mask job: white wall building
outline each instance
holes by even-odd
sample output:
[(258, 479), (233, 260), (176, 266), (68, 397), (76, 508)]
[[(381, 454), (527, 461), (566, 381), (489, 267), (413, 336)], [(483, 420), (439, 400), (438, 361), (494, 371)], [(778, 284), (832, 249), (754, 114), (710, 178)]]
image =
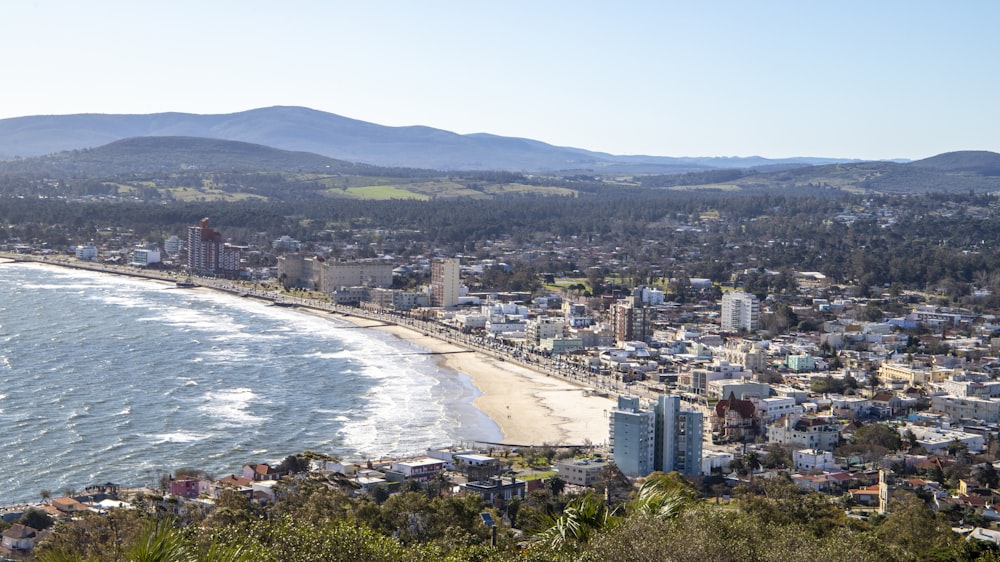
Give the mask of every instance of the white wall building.
[(724, 294), (722, 298), (721, 310), (721, 330), (729, 332), (734, 332), (742, 330), (754, 331), (758, 329), (760, 313), (760, 305), (756, 296), (742, 291), (732, 291)]
[(154, 243), (149, 245), (137, 247), (133, 250), (131, 259), (129, 265), (136, 267), (147, 267), (152, 264), (161, 262), (161, 253)]
[(92, 242), (91, 242), (81, 246), (77, 246), (75, 253), (77, 259), (92, 261), (96, 260), (99, 252)]
[(793, 461), (795, 469), (807, 471), (818, 470), (833, 470), (838, 468), (832, 452), (813, 449), (800, 449), (793, 452)]

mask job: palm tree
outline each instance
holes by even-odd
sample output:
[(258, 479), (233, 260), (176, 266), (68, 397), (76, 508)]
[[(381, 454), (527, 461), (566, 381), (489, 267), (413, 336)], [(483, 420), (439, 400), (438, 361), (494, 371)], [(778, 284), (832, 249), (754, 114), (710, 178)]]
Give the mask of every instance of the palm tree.
[(675, 473), (668, 473), (652, 477), (642, 484), (635, 498), (626, 504), (627, 511), (632, 514), (639, 514), (661, 519), (671, 519), (695, 504), (696, 495), (693, 489)]
[(696, 503), (696, 493), (677, 473), (661, 474), (650, 477), (640, 488), (634, 499), (626, 502), (621, 510), (609, 508), (598, 496), (588, 493), (569, 502), (559, 517), (549, 516), (544, 530), (533, 537), (536, 543), (556, 551), (570, 551), (585, 544), (597, 533), (613, 528), (630, 516), (651, 517), (662, 520), (674, 518)]
[(558, 517), (548, 515), (543, 523), (546, 529), (535, 535), (534, 540), (539, 544), (556, 551), (568, 550), (586, 543), (597, 531), (608, 528), (614, 524), (613, 511), (607, 507), (603, 501), (592, 493), (588, 493), (569, 502)]

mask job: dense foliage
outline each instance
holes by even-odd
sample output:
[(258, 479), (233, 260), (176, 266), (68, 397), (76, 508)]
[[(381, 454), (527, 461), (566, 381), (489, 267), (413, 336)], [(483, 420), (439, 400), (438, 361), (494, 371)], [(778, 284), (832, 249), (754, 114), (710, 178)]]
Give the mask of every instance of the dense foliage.
[[(803, 557), (815, 561), (978, 560), (998, 560), (997, 545), (960, 540), (942, 515), (935, 515), (920, 498), (908, 492), (897, 492), (888, 515), (862, 520), (848, 518), (826, 495), (804, 491), (785, 477), (738, 488), (735, 503), (724, 505), (700, 501), (694, 488), (676, 475), (655, 473), (634, 489), (626, 501), (607, 503), (594, 493), (555, 494), (551, 491), (537, 491), (502, 512), (484, 505), (477, 496), (438, 496), (427, 488), (395, 494), (380, 504), (369, 497), (354, 498), (318, 482), (303, 480), (285, 485), (276, 504), (260, 507), (235, 494), (220, 499), (218, 507), (211, 513), (150, 497), (144, 510), (116, 511), (107, 516), (92, 515), (57, 525), (52, 538), (37, 549), (37, 559), (43, 562), (82, 560), (350, 561), (357, 560), (416, 561), (447, 560), (528, 561), (777, 560)], [(490, 510), (498, 522), (509, 514), (509, 523), (501, 522), (495, 545), (479, 514)]]

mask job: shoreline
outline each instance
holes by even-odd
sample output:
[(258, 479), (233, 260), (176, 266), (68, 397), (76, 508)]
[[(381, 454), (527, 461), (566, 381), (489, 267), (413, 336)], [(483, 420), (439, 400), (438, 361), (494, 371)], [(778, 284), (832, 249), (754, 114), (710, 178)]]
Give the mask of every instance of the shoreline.
[[(292, 298), (298, 311), (329, 319), (334, 319), (385, 332), (437, 355), (442, 367), (468, 376), (481, 394), (471, 404), (493, 421), (501, 430), (503, 444), (514, 446), (568, 445), (603, 445), (608, 439), (608, 413), (616, 406), (613, 399), (586, 393), (587, 386), (511, 361), (500, 359), (482, 351), (461, 345), (394, 321), (365, 317), (370, 314), (364, 310)], [(15, 255), (10, 257), (0, 256), (0, 263), (15, 263), (19, 261), (137, 278), (157, 282), (173, 283), (178, 277), (154, 272), (136, 271), (102, 265)], [(224, 280), (196, 278), (197, 288), (228, 294), (236, 298), (246, 294)], [(273, 301), (275, 297), (251, 295)]]
[(382, 331), (439, 355), (442, 366), (456, 372), (467, 375), (482, 394), (473, 400), (473, 405), (499, 426), (505, 444), (520, 446), (561, 445), (603, 445), (608, 437), (607, 413), (616, 405), (611, 398), (584, 394), (588, 387), (548, 375), (509, 361), (501, 361), (487, 354), (445, 341), (399, 324), (388, 324), (357, 316), (337, 316), (353, 324)]

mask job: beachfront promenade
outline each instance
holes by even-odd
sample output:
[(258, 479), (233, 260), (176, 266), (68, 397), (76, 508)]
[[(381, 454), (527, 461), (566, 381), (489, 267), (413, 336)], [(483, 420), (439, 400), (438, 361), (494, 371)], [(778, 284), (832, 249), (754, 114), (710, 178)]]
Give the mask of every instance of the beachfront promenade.
[(500, 361), (504, 361), (593, 390), (595, 394), (615, 397), (620, 394), (636, 395), (650, 399), (656, 399), (657, 393), (640, 384), (626, 385), (612, 376), (598, 375), (580, 364), (565, 360), (560, 356), (551, 357), (536, 353), (517, 344), (475, 334), (468, 334), (446, 324), (417, 317), (406, 313), (335, 304), (321, 299), (305, 298), (261, 287), (257, 284), (236, 282), (226, 279), (191, 276), (184, 274), (154, 271), (130, 266), (120, 266), (89, 262), (66, 256), (47, 256), (0, 253), (0, 260), (44, 263), (64, 267), (101, 272), (172, 283), (180, 281), (190, 282), (194, 286), (226, 292), (241, 297), (263, 300), (277, 306), (300, 307), (311, 311), (329, 313), (371, 321), (372, 325), (358, 325), (362, 328), (396, 325), (462, 348), (452, 353), (479, 352)]

